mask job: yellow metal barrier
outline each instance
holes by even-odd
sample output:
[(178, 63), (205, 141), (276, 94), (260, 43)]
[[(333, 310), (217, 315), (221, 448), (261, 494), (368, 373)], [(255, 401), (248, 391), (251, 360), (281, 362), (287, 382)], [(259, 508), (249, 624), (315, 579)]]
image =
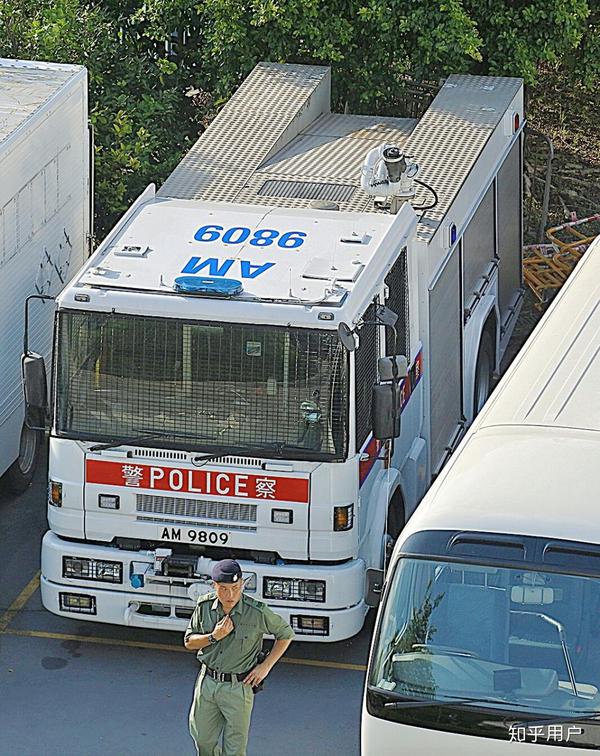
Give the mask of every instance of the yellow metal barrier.
[(554, 293), (562, 286), (589, 245), (600, 232), (600, 213), (585, 218), (568, 222), (547, 230), (546, 234), (550, 243), (530, 245), (523, 248), (523, 270), (524, 280), (537, 299), (534, 306), (541, 311), (551, 299)]

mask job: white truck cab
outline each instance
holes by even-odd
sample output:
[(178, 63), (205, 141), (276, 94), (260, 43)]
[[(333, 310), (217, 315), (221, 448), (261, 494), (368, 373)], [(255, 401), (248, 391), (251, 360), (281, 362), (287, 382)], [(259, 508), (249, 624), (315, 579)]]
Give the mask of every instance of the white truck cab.
[(514, 362), (489, 401), (403, 531), (394, 550), (372, 648), (362, 716), (362, 753), (366, 756), (384, 756), (402, 751), (412, 754), (486, 754), (537, 753), (541, 746), (553, 746), (551, 754), (600, 749), (600, 524), (597, 516), (600, 464), (600, 239), (588, 251)]
[[(509, 340), (521, 299), (521, 166), (524, 87), (519, 79), (451, 76), (420, 120), (331, 113), (329, 68), (264, 63), (257, 66), (157, 193), (152, 185), (136, 201), (57, 301), (53, 412), (50, 446), (49, 530), (42, 545), (42, 600), (47, 609), (67, 617), (174, 630), (184, 629), (199, 594), (210, 589), (211, 564), (225, 556), (239, 559), (247, 579), (247, 589), (289, 619), (299, 639), (337, 641), (359, 632), (368, 608), (364, 600), (366, 568), (382, 566), (393, 540), (487, 396), (492, 375)], [(390, 395), (380, 362), (397, 367), (394, 420), (401, 416), (400, 436), (376, 437), (372, 421), (373, 396)], [(385, 196), (379, 151), (399, 170), (393, 197)]]

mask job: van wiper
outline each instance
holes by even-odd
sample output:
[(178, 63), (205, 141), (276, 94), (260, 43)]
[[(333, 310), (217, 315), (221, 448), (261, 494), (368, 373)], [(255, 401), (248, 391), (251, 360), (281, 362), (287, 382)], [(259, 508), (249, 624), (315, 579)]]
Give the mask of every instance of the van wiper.
[(562, 714), (543, 719), (532, 720), (524, 722), (517, 722), (518, 726), (526, 727), (543, 726), (549, 725), (558, 722), (562, 724), (567, 724), (570, 722), (600, 721), (600, 711), (596, 711), (588, 714), (583, 713), (580, 715), (574, 716)]
[(159, 431), (155, 432), (143, 432), (139, 435), (130, 438), (114, 440), (115, 441), (95, 445), (90, 447), (89, 451), (94, 452), (100, 451), (124, 445), (131, 445), (136, 444), (142, 441), (151, 440), (159, 438), (170, 437), (186, 439), (212, 439), (215, 437), (204, 436), (200, 436), (193, 434), (184, 434), (173, 431)]
[(411, 700), (407, 700), (406, 696), (378, 688), (370, 687), (369, 690), (374, 693), (397, 700), (388, 701), (384, 704), (384, 708), (399, 709), (422, 708), (445, 706), (462, 705), (498, 704), (503, 708), (510, 708), (526, 705), (503, 700), (505, 699), (483, 698), (479, 699), (471, 697), (446, 698)]
[(511, 613), (526, 616), (531, 616), (538, 617), (552, 626), (557, 630), (562, 651), (570, 682), (574, 694), (577, 698), (579, 695), (574, 670), (568, 648), (566, 637), (566, 632), (564, 626), (556, 619), (542, 612), (536, 612), (516, 611), (516, 610)]

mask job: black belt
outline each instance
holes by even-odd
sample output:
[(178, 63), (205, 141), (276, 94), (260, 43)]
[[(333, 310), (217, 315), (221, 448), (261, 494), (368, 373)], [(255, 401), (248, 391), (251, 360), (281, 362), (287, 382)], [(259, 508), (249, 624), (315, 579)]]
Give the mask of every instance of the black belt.
[(203, 663), (203, 668), (206, 674), (213, 679), (218, 682), (231, 682), (234, 680), (241, 682), (245, 679), (249, 672), (241, 673), (228, 673), (220, 672), (211, 669), (204, 664)]

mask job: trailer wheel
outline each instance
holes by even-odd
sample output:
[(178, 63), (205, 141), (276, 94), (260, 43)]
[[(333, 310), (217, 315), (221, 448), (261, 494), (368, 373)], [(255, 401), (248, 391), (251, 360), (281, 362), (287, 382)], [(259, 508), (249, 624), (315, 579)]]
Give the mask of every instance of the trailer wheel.
[(9, 490), (15, 493), (22, 493), (28, 488), (32, 481), (37, 464), (39, 451), (41, 443), (41, 432), (33, 430), (24, 425), (22, 429), (20, 441), (19, 456), (7, 471), (5, 477), (6, 484)]
[(387, 526), (385, 538), (384, 560), (386, 565), (389, 561), (396, 541), (405, 524), (405, 510), (403, 497), (400, 489), (397, 489), (392, 498), (388, 507)]
[(481, 410), (488, 398), (491, 392), (494, 361), (494, 348), (491, 335), (489, 330), (485, 330), (482, 335), (475, 371), (473, 413), (475, 417)]

